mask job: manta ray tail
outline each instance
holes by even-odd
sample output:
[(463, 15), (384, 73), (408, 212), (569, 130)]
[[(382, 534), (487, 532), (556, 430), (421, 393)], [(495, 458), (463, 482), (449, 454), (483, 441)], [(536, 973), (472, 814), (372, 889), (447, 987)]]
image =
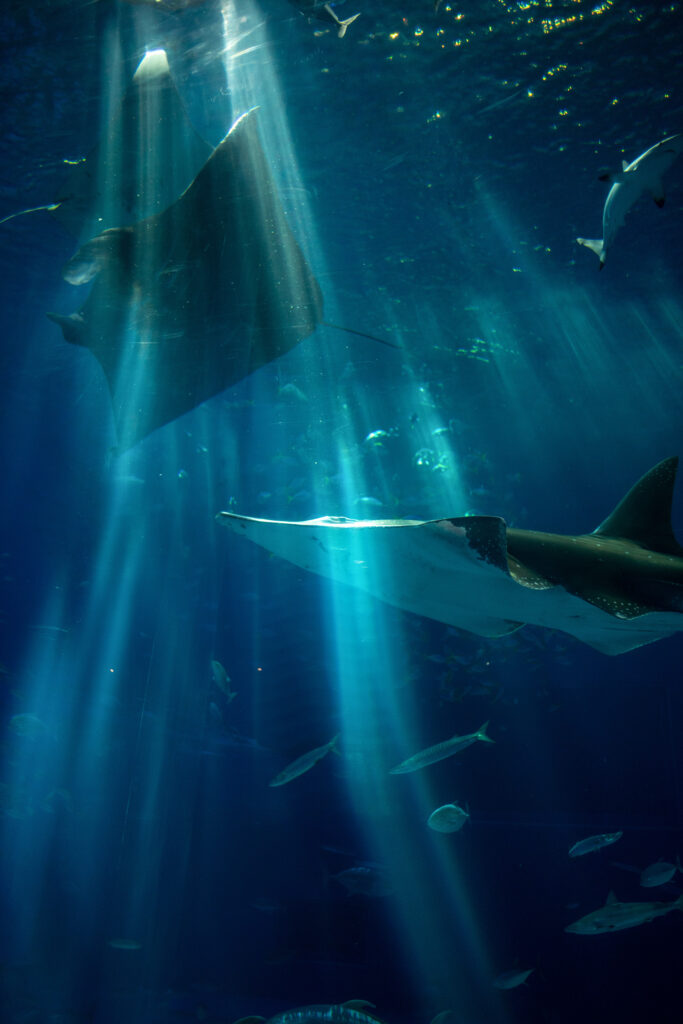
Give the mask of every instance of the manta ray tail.
[(325, 320), (321, 322), (325, 326), (351, 334), (369, 339), (393, 348), (400, 350), (401, 346), (398, 345), (390, 341), (371, 334), (337, 324)]
[(679, 557), (683, 556), (683, 549), (676, 540), (671, 525), (671, 512), (674, 487), (679, 458), (674, 456), (664, 460), (647, 472), (629, 491), (613, 511), (593, 533), (601, 536), (631, 540), (650, 550)]
[(606, 259), (606, 255), (603, 244), (603, 239), (586, 239), (580, 237), (576, 239), (577, 243), (590, 249), (598, 255), (600, 262), (600, 270), (603, 267)]

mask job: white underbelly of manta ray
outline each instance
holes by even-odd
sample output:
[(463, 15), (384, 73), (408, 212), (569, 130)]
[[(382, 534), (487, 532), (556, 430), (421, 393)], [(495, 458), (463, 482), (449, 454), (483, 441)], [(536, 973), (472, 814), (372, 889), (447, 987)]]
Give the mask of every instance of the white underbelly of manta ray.
[(501, 636), (527, 623), (561, 630), (605, 653), (616, 655), (683, 630), (683, 550), (677, 545), (670, 527), (670, 511), (678, 459), (671, 457), (653, 468), (633, 487), (609, 517), (592, 534), (569, 536), (508, 528), (502, 518), (477, 516), (428, 521), (363, 521), (329, 518), (293, 523), (255, 519), (222, 512), (218, 520), (263, 547), (305, 569), (362, 590), (397, 607), (485, 636)]

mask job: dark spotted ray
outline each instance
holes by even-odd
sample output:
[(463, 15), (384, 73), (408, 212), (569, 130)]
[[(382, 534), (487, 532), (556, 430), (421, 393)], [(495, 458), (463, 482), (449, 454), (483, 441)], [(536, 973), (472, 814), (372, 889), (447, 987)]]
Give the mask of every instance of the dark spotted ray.
[(563, 535), (508, 528), (502, 518), (479, 516), (452, 518), (425, 522), (396, 520), (359, 522), (341, 518), (325, 518), (297, 524), (254, 519), (221, 511), (219, 521), (258, 544), (301, 567), (365, 591), (397, 607), (488, 637), (504, 635), (527, 623), (562, 630), (606, 654), (619, 654), (683, 630), (683, 553), (671, 529), (671, 509), (678, 459), (674, 456), (659, 463), (637, 482), (607, 519), (591, 535)]
[(289, 226), (258, 136), (255, 109), (237, 121), (183, 194), (167, 209), (128, 227), (109, 229), (83, 245), (65, 267), (64, 278), (74, 285), (94, 280), (90, 295), (78, 312), (69, 316), (48, 314), (61, 327), (66, 341), (91, 349), (105, 371), (112, 399), (119, 451), (125, 450), (157, 428), (178, 417), (284, 353), (313, 332), (322, 319), (323, 305), (320, 288)]

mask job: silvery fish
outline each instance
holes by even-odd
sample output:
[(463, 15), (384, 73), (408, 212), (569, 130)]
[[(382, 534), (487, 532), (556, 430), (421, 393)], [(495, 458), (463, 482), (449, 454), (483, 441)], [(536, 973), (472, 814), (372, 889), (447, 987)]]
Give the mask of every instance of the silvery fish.
[(218, 660), (212, 660), (211, 665), (213, 678), (216, 685), (224, 695), (229, 703), (237, 696), (236, 692), (231, 689), (230, 683), (230, 679), (223, 665)]
[(525, 983), (528, 978), (534, 970), (534, 968), (529, 969), (514, 969), (506, 971), (497, 976), (493, 983), (496, 988), (503, 990), (507, 990), (515, 988)]
[(631, 928), (649, 922), (674, 910), (683, 910), (683, 895), (671, 902), (646, 902), (624, 903), (619, 902), (613, 892), (610, 892), (604, 906), (586, 915), (565, 928), (565, 932), (586, 935), (599, 934)]
[[(350, 1000), (348, 1004), (324, 1004), (307, 1006), (282, 1012), (268, 1019), (266, 1024), (377, 1024), (377, 1018), (366, 1013), (356, 1008), (357, 1000)], [(235, 1024), (263, 1024), (267, 1018), (256, 1016), (249, 1016), (236, 1021)]]
[(666, 884), (672, 880), (677, 871), (682, 870), (679, 859), (677, 856), (676, 864), (660, 861), (652, 864), (645, 868), (640, 874), (640, 885), (643, 887), (656, 887)]
[(302, 755), (288, 765), (269, 782), (269, 786), (276, 787), (286, 784), (313, 768), (317, 763), (331, 751), (339, 753), (336, 743), (340, 734), (336, 734), (328, 743), (318, 747)]
[(578, 857), (593, 852), (618, 841), (623, 835), (623, 831), (617, 831), (619, 832), (602, 834), (589, 837), (574, 844), (569, 850), (569, 857)]
[(441, 833), (451, 833), (460, 830), (469, 818), (469, 813), (465, 810), (456, 804), (447, 804), (436, 809), (429, 817), (427, 823), (430, 828)]
[(463, 735), (456, 735), (447, 740), (418, 752), (391, 769), (390, 773), (395, 774), (410, 773), (449, 757), (465, 749), (478, 740), (485, 741), (491, 743), (495, 742), (488, 737), (487, 732), (489, 722), (487, 721), (474, 733)]

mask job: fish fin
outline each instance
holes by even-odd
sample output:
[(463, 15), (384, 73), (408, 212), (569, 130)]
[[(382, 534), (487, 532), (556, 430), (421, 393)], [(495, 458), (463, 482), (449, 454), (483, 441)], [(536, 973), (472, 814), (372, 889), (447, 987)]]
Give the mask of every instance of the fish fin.
[(75, 313), (68, 315), (47, 312), (47, 318), (61, 327), (65, 341), (70, 343), (84, 346), (88, 344), (84, 338), (85, 324), (83, 317), (80, 313)]
[(587, 239), (579, 237), (576, 239), (577, 243), (590, 249), (596, 253), (600, 260), (600, 270), (605, 263), (606, 255), (604, 248), (603, 239)]
[(610, 890), (608, 894), (605, 902), (605, 906), (612, 906), (618, 904), (619, 902), (613, 890)]
[(72, 285), (80, 285), (88, 283), (96, 277), (111, 258), (123, 255), (126, 245), (131, 246), (133, 242), (133, 234), (131, 228), (117, 228), (107, 230), (84, 244), (66, 264), (63, 269), (63, 278)]
[(487, 734), (487, 730), (490, 723), (487, 720), (477, 731), (476, 735), (479, 740), (482, 740), (487, 742), (494, 743), (495, 741), (490, 738)]
[(338, 741), (341, 733), (337, 733), (328, 744), (329, 751), (338, 755), (342, 756), (338, 746)]
[(683, 558), (683, 549), (676, 541), (671, 524), (671, 512), (678, 461), (678, 457), (674, 456), (661, 461), (640, 478), (632, 487), (609, 516), (593, 531), (593, 535), (633, 541), (648, 550)]
[(628, 170), (629, 165), (628, 161), (624, 160), (622, 160), (622, 172), (626, 172), (627, 168)]
[(344, 20), (339, 19), (333, 8), (332, 8), (330, 4), (325, 4), (324, 7), (325, 10), (335, 22), (338, 28), (338, 38), (343, 38), (346, 33), (347, 28), (360, 16), (360, 12)]

